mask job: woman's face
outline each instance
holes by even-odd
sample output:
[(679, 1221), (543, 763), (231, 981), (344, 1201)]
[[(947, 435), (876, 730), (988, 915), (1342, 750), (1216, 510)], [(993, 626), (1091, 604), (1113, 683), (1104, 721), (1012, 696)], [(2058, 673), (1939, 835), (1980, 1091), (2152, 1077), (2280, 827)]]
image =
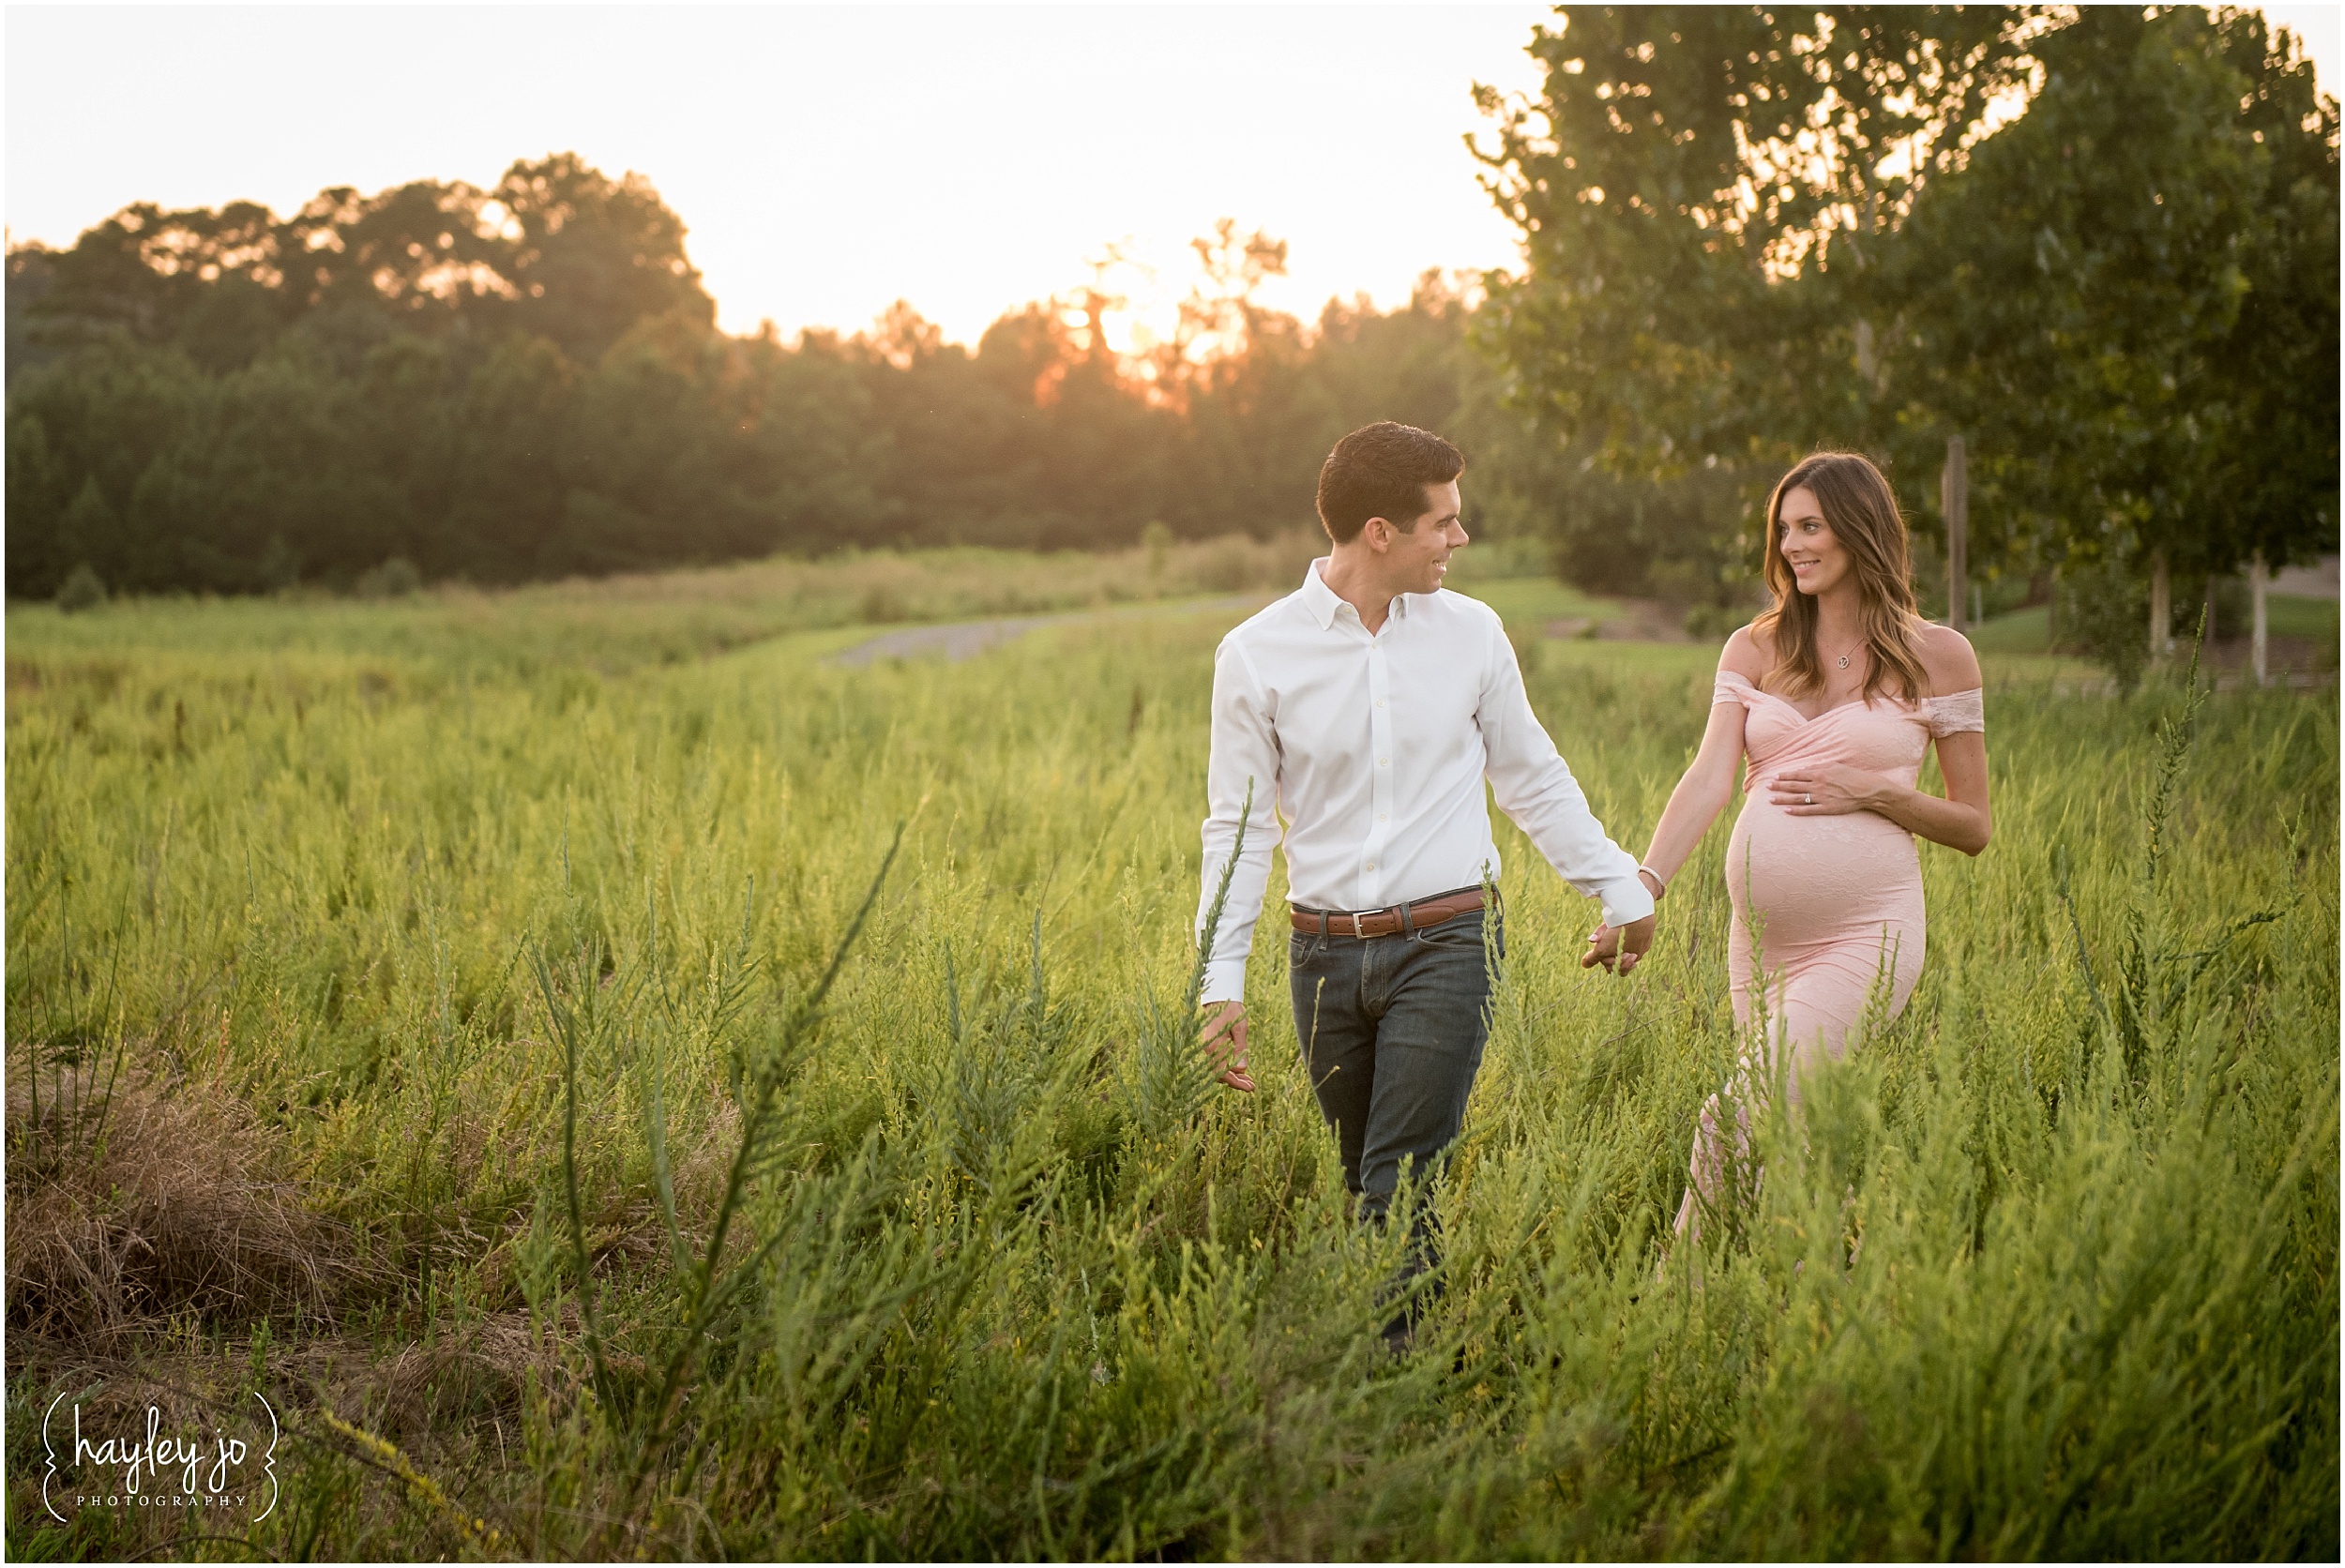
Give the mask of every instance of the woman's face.
[(1778, 509), (1778, 548), (1800, 592), (1812, 596), (1829, 592), (1850, 579), (1853, 562), (1848, 550), (1835, 535), (1813, 492), (1805, 487), (1793, 488), (1782, 497)]

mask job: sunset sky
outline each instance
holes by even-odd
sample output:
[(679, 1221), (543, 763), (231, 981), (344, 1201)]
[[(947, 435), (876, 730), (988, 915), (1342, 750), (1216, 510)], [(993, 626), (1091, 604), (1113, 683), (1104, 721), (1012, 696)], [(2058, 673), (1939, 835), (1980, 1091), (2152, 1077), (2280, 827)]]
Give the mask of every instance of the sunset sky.
[[(1480, 191), (1463, 138), (1487, 125), (1471, 103), (1474, 82), (1523, 92), (1537, 82), (1523, 48), (1546, 7), (1506, 6), (658, 8), (25, 8), (7, 11), (7, 219), (10, 241), (69, 245), (79, 231), (137, 199), (180, 207), (251, 198), (285, 212), (328, 184), (373, 190), (423, 176), (492, 184), (511, 159), (571, 148), (608, 172), (643, 171), (690, 227), (688, 247), (729, 329), (863, 326), (900, 296), (965, 341), (1006, 309), (1082, 283), (1111, 241), (1140, 262), (1114, 280), (1145, 316), (1162, 320), (1191, 272), (1185, 242), (1225, 215), (1291, 242), (1291, 275), (1266, 297), (1307, 316), (1335, 294), (1399, 303), (1421, 270), (1509, 265), (1513, 235)], [(2334, 8), (2272, 6), (2274, 19), (2305, 28), (2330, 87), (2338, 34)]]

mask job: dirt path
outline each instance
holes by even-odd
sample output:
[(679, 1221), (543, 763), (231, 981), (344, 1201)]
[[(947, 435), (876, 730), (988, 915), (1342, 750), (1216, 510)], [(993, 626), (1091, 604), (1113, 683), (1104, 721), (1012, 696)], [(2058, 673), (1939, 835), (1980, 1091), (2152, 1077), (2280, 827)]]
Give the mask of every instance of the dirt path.
[(1687, 608), (1659, 600), (1630, 598), (1615, 599), (1620, 613), (1597, 628), (1595, 635), (1600, 640), (1686, 643), (1696, 640), (1685, 630)]

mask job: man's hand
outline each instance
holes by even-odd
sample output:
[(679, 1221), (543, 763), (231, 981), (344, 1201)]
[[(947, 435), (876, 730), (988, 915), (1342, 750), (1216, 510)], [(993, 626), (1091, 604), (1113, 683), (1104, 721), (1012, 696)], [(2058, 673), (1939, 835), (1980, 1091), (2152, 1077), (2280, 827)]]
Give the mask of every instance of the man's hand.
[(1657, 931), (1657, 916), (1649, 915), (1619, 928), (1601, 924), (1589, 937), (1590, 949), (1581, 959), (1581, 968), (1600, 966), (1623, 975), (1630, 973), (1651, 946)]
[(1215, 1008), (1204, 1026), (1200, 1041), (1209, 1058), (1221, 1069), (1218, 1081), (1242, 1093), (1253, 1093), (1256, 1084), (1248, 1073), (1248, 1024), (1242, 1001), (1233, 1001), (1206, 1006)]

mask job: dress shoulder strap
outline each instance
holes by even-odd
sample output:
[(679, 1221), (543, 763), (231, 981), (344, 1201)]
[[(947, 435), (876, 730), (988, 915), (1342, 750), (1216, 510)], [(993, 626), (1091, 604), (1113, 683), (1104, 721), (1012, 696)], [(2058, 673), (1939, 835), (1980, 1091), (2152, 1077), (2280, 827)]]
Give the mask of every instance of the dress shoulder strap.
[(1983, 732), (1985, 729), (1983, 699), (1983, 688), (1974, 687), (1965, 691), (1924, 698), (1919, 705), (1926, 727), (1934, 738), (1967, 731)]
[(1744, 704), (1758, 694), (1758, 689), (1746, 678), (1731, 671), (1719, 671), (1714, 684), (1712, 706), (1726, 704)]

